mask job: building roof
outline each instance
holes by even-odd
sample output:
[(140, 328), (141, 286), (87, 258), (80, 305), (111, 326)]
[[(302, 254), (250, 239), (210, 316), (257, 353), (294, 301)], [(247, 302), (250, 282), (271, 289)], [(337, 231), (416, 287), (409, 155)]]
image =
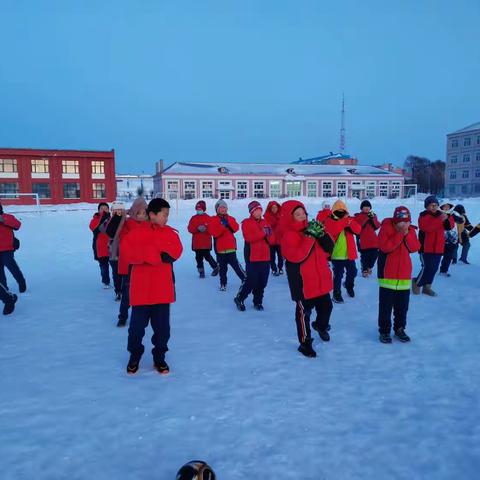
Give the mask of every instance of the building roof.
[(350, 176), (381, 176), (402, 177), (402, 175), (371, 166), (355, 165), (305, 165), (278, 163), (272, 164), (250, 163), (224, 163), (176, 162), (168, 167), (162, 172), (169, 175), (180, 174), (211, 175), (225, 174), (240, 175), (255, 175), (292, 176), (298, 175), (319, 176), (337, 176), (341, 175)]
[(480, 122), (478, 122), (471, 125), (465, 127), (459, 130), (453, 132), (449, 134), (449, 135), (461, 133), (465, 133), (470, 131), (479, 130), (480, 130)]
[(302, 159), (301, 156), (298, 161), (293, 162), (293, 164), (303, 165), (316, 164), (320, 164), (325, 161), (333, 158), (334, 159), (342, 159), (349, 160), (353, 158), (352, 156), (346, 154), (336, 153), (330, 152), (330, 154), (322, 156), (314, 157), (306, 159)]

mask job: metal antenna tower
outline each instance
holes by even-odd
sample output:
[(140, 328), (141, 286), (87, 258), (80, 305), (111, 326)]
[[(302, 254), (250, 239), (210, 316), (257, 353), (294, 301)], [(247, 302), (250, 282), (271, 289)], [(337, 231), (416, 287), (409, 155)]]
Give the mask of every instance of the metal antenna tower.
[(342, 93), (342, 104), (341, 119), (340, 140), (340, 146), (339, 144), (340, 153), (343, 154), (345, 150), (345, 106), (344, 93)]

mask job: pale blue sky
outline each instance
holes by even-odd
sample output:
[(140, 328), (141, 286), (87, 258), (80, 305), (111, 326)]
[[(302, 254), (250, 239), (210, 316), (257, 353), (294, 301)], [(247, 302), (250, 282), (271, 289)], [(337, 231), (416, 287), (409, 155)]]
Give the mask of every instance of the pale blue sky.
[(90, 149), (116, 149), (118, 172), (154, 172), (154, 162), (162, 157), (168, 165), (175, 161), (240, 161), (285, 162), (338, 150), (341, 95), (345, 91), (347, 115), (347, 152), (358, 157), (363, 164), (390, 162), (400, 164), (409, 153), (433, 158), (444, 158), (445, 134), (480, 120), (480, 0), (369, 1), (257, 0), (55, 0), (0, 0), (0, 62), (0, 146)]

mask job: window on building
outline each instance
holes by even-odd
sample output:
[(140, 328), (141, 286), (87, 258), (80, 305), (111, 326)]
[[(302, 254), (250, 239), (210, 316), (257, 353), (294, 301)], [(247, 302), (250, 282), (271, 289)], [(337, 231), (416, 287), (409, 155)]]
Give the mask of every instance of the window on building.
[(455, 180), (457, 177), (457, 173), (454, 169), (453, 171), (450, 171), (450, 178), (451, 180)]
[(254, 191), (253, 192), (253, 196), (256, 198), (261, 198), (265, 197), (264, 184), (264, 182), (262, 181), (254, 181), (253, 186)]
[(463, 170), (462, 173), (462, 178), (465, 179), (469, 178), (469, 171), (467, 170)]
[(167, 180), (167, 197), (170, 199), (174, 199), (178, 198), (179, 194), (179, 185), (178, 181)]
[(474, 184), (474, 192), (476, 193), (480, 193), (480, 184)]
[(392, 198), (396, 198), (400, 196), (400, 192), (401, 186), (400, 182), (397, 181), (393, 181), (391, 186), (391, 190), (390, 197)]
[(465, 139), (464, 137), (464, 146), (470, 146), (471, 144), (471, 139), (470, 137), (466, 137)]
[(80, 184), (78, 183), (64, 183), (63, 186), (64, 198), (67, 199), (79, 199), (80, 197)]
[(236, 198), (247, 198), (248, 194), (248, 182), (246, 181), (237, 181), (236, 184)]
[(451, 147), (453, 148), (457, 148), (458, 146), (458, 139), (452, 139), (451, 143)]
[[(36, 160), (31, 160), (31, 173), (49, 173), (49, 160), (47, 159), (34, 159)], [(46, 197), (44, 198), (48, 198), (50, 197)]]
[(456, 186), (454, 185), (450, 185), (449, 188), (449, 192), (451, 195), (456, 193)]
[(480, 178), (480, 169), (476, 169), (475, 172), (475, 176), (476, 178)]
[(92, 161), (92, 174), (104, 174), (105, 172), (105, 166), (104, 161)]
[(15, 159), (0, 159), (0, 172), (3, 173), (17, 173), (17, 160)]
[(458, 159), (457, 155), (455, 155), (451, 156), (451, 160), (450, 158), (452, 164), (457, 163)]
[(39, 198), (51, 198), (51, 194), (50, 185), (49, 183), (42, 182), (44, 183), (32, 183), (32, 192), (38, 194)]
[(286, 184), (286, 193), (287, 197), (297, 197), (301, 195), (301, 182), (299, 181), (287, 181)]
[(476, 155), (476, 161), (479, 162), (480, 162), (480, 152), (477, 152)]
[(372, 198), (375, 197), (376, 193), (376, 183), (374, 182), (367, 182), (366, 187), (366, 195), (368, 198)]
[(231, 191), (229, 190), (220, 190), (219, 195), (220, 199), (224, 199), (224, 200), (232, 198), (231, 197)]
[[(62, 160), (62, 173), (65, 174), (78, 174), (79, 172), (79, 161), (77, 160)], [(73, 197), (64, 197), (67, 198), (75, 198)]]
[(194, 181), (185, 181), (184, 184), (184, 198), (187, 199), (192, 199), (196, 198), (196, 182)]
[(332, 182), (328, 181), (324, 181), (323, 183), (322, 181), (322, 196), (325, 197), (331, 197), (332, 195)]
[(0, 183), (0, 193), (5, 195), (2, 195), (2, 199), (8, 195), (12, 195), (13, 198), (16, 198), (14, 194), (18, 193), (19, 188), (17, 182), (3, 182), (5, 183)]
[(277, 198), (281, 196), (281, 182), (279, 181), (270, 181), (270, 197), (275, 198)]
[(466, 163), (470, 162), (470, 154), (464, 154), (463, 157), (463, 162)]
[(388, 197), (388, 182), (379, 182), (379, 195), (381, 196)]
[(105, 184), (103, 183), (94, 183), (92, 184), (93, 194), (93, 198), (98, 199), (104, 199), (106, 198), (105, 191)]
[(463, 194), (467, 194), (468, 192), (468, 186), (467, 184), (463, 184), (462, 186), (461, 184), (461, 193)]
[(479, 145), (480, 145), (480, 135), (478, 136), (477, 137), (476, 144)]
[(317, 195), (317, 182), (313, 181), (308, 181), (307, 184), (307, 196), (310, 197), (316, 197)]
[(202, 198), (213, 198), (213, 181), (203, 181), (201, 182), (202, 194)]
[(337, 196), (340, 197), (345, 197), (347, 193), (347, 182), (342, 181), (338, 181), (337, 184)]

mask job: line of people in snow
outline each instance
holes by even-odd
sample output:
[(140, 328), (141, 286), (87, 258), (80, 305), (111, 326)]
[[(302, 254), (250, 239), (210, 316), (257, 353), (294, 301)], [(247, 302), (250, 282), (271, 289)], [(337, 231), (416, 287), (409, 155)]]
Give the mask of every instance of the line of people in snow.
[[(281, 275), (285, 266), (291, 297), (295, 304), (295, 319), (300, 352), (307, 357), (315, 357), (311, 327), (318, 331), (321, 340), (330, 341), (330, 318), (333, 307), (332, 302), (343, 304), (342, 284), (350, 298), (355, 296), (356, 261), (358, 248), (363, 277), (370, 277), (376, 262), (379, 287), (379, 306), (378, 319), (379, 341), (391, 344), (392, 314), (394, 335), (402, 342), (411, 341), (405, 331), (410, 292), (436, 296), (431, 287), (443, 254), (445, 264), (450, 264), (454, 257), (453, 249), (448, 248), (455, 225), (462, 245), (461, 261), (467, 263), (468, 239), (479, 233), (480, 224), (474, 227), (470, 224), (462, 205), (439, 204), (437, 197), (429, 196), (425, 201), (425, 210), (420, 214), (418, 238), (408, 207), (398, 206), (390, 218), (379, 221), (368, 199), (361, 202), (361, 211), (351, 216), (345, 203), (338, 199), (331, 207), (326, 201), (316, 218), (309, 221), (305, 205), (298, 200), (288, 200), (281, 205), (273, 200), (268, 205), (264, 216), (259, 201), (248, 203), (249, 216), (239, 224), (228, 212), (228, 206), (224, 200), (217, 201), (213, 217), (206, 213), (206, 202), (198, 201), (187, 228), (192, 237), (192, 245), (200, 278), (205, 278), (205, 261), (211, 266), (211, 276), (219, 276), (221, 291), (226, 291), (229, 265), (242, 282), (233, 302), (240, 311), (246, 311), (245, 300), (252, 294), (254, 309), (263, 310), (263, 299), (270, 272), (275, 276)], [(127, 349), (131, 353), (126, 372), (133, 374), (137, 372), (144, 349), (142, 342), (146, 327), (151, 323), (154, 334), (152, 338), (154, 367), (163, 375), (170, 371), (165, 359), (170, 335), (169, 305), (175, 301), (173, 263), (182, 255), (182, 245), (177, 231), (167, 225), (170, 206), (164, 199), (154, 199), (147, 205), (143, 198), (137, 198), (127, 213), (123, 202), (113, 202), (111, 215), (107, 203), (101, 203), (91, 221), (94, 257), (99, 264), (103, 287), (110, 288), (110, 269), (116, 297), (120, 304), (117, 326), (126, 326), (128, 310), (132, 306)], [(244, 249), (245, 271), (238, 260), (235, 234), (241, 229), (245, 244)], [(410, 255), (419, 251), (423, 267), (412, 282), (412, 264)], [(315, 309), (316, 318), (310, 325), (310, 316)]]

